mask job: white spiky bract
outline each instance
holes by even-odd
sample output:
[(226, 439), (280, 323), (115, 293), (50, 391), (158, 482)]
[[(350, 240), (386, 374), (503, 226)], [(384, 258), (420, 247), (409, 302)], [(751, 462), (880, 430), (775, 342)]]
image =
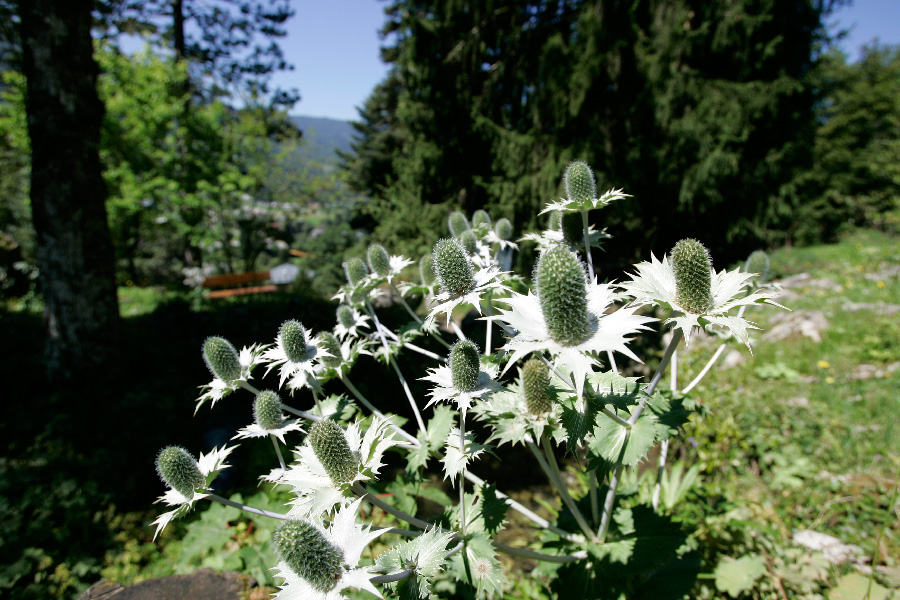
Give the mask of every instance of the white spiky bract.
[(209, 401), (211, 408), (218, 401), (239, 388), (241, 382), (249, 381), (252, 377), (251, 373), (253, 368), (264, 361), (263, 354), (268, 345), (252, 344), (254, 345), (243, 347), (239, 354), (239, 361), (241, 368), (241, 377), (228, 383), (216, 376), (209, 384), (201, 387), (202, 394), (198, 397), (195, 409), (195, 414), (203, 404)]
[(539, 214), (543, 214), (552, 211), (566, 212), (588, 210), (602, 208), (614, 201), (626, 198), (631, 197), (629, 194), (625, 194), (622, 189), (611, 189), (598, 198), (587, 199), (583, 201), (579, 201), (575, 199), (560, 198), (557, 202), (548, 203), (545, 207)]
[(566, 365), (574, 376), (576, 389), (579, 396), (583, 393), (585, 375), (599, 362), (595, 355), (602, 352), (618, 352), (640, 363), (638, 358), (627, 346), (631, 336), (647, 328), (645, 324), (655, 319), (634, 314), (637, 307), (624, 307), (607, 314), (617, 297), (609, 284), (598, 284), (595, 279), (588, 287), (587, 297), (590, 320), (586, 339), (575, 346), (565, 346), (553, 340), (548, 330), (537, 296), (530, 292), (526, 295), (514, 293), (510, 297), (499, 300), (509, 305), (509, 310), (500, 309), (499, 314), (486, 318), (504, 322), (518, 333), (502, 348), (511, 353), (503, 372), (518, 361), (533, 352), (550, 352), (555, 365)]
[(449, 318), (456, 307), (466, 304), (473, 306), (481, 315), (481, 296), (489, 291), (493, 293), (510, 290), (499, 280), (500, 270), (495, 267), (479, 269), (474, 274), (474, 285), (467, 293), (455, 297), (447, 292), (439, 293), (434, 299), (438, 304), (430, 309), (427, 321), (434, 321), (438, 315), (444, 314)]
[(447, 366), (439, 366), (438, 368), (429, 370), (428, 375), (420, 379), (431, 382), (436, 385), (428, 392), (431, 399), (426, 406), (426, 408), (438, 402), (455, 402), (458, 408), (462, 410), (470, 408), (474, 400), (503, 389), (501, 385), (496, 381), (497, 369), (489, 366), (479, 371), (477, 383), (473, 388), (467, 391), (460, 390), (453, 385), (453, 378), (451, 368)]
[[(520, 240), (522, 242), (531, 241), (536, 243), (538, 252), (542, 253), (560, 244), (564, 243), (563, 234), (557, 229), (548, 229), (538, 233), (529, 233), (524, 235)], [(605, 229), (598, 231), (593, 225), (589, 225), (589, 231), (588, 242), (591, 247), (600, 247), (602, 241), (610, 238)], [(578, 245), (578, 250), (583, 249), (583, 239)]]
[(277, 336), (274, 346), (262, 353), (262, 359), (269, 363), (266, 374), (276, 367), (280, 367), (279, 372), (279, 388), (284, 386), (285, 381), (289, 380), (289, 388), (293, 390), (308, 386), (315, 386), (314, 381), (317, 371), (322, 369), (317, 359), (329, 354), (319, 347), (319, 342), (317, 338), (313, 338), (311, 331), (301, 325), (306, 341), (306, 353), (298, 360), (290, 360), (281, 335)]
[[(237, 433), (232, 439), (242, 439), (266, 437), (269, 435), (273, 435), (285, 444), (284, 435), (291, 431), (303, 431), (298, 419), (284, 419), (280, 409), (280, 399), (274, 392), (268, 391), (263, 391), (257, 397), (254, 404), (255, 422), (240, 430)], [(275, 427), (266, 428), (261, 421), (259, 413), (259, 403), (261, 398), (271, 397), (271, 401), (278, 402), (274, 407), (278, 409), (278, 413), (280, 420)]]
[(352, 481), (338, 485), (333, 482), (308, 441), (294, 450), (296, 460), (279, 481), (293, 488), (296, 496), (289, 514), (296, 517), (313, 518), (328, 512), (337, 505), (345, 505), (352, 500), (345, 495), (348, 485), (356, 481), (367, 481), (377, 474), (383, 464), (381, 460), (385, 451), (397, 442), (387, 421), (374, 416), (365, 434), (361, 434), (359, 423), (350, 424), (345, 431), (346, 440), (351, 451), (358, 459), (358, 472)]
[(754, 274), (739, 271), (711, 271), (711, 305), (702, 313), (691, 313), (677, 302), (675, 274), (671, 264), (666, 256), (660, 261), (651, 253), (651, 261), (639, 263), (631, 280), (619, 285), (632, 300), (630, 306), (636, 307), (646, 305), (659, 306), (679, 314), (666, 319), (665, 324), (672, 323), (674, 328), (681, 329), (687, 345), (692, 329), (709, 325), (727, 329), (752, 351), (749, 335), (749, 329), (759, 329), (756, 324), (741, 317), (726, 315), (730, 311), (743, 305), (766, 304), (789, 310), (771, 299), (777, 296), (777, 291), (764, 289), (756, 290), (747, 295), (743, 294)]
[(359, 337), (361, 329), (368, 326), (369, 317), (361, 313), (353, 307), (348, 307), (352, 319), (352, 323), (349, 327), (340, 321), (335, 325), (334, 330), (335, 335), (342, 341), (349, 337), (354, 338)]
[(162, 514), (152, 523), (156, 528), (153, 538), (154, 540), (174, 518), (178, 518), (185, 515), (191, 510), (193, 503), (209, 495), (205, 491), (220, 472), (230, 466), (224, 462), (228, 455), (238, 446), (224, 447), (222, 449), (214, 448), (207, 454), (200, 453), (197, 463), (201, 474), (206, 479), (203, 489), (195, 491), (190, 498), (170, 487), (164, 494), (157, 499), (155, 503), (162, 502), (168, 506), (178, 506), (175, 510), (169, 511)]
[(292, 571), (286, 563), (280, 561), (275, 570), (275, 576), (283, 580), (275, 596), (276, 600), (339, 600), (343, 597), (340, 591), (351, 587), (366, 591), (380, 598), (380, 593), (369, 580), (372, 576), (371, 567), (358, 567), (363, 550), (374, 540), (388, 530), (386, 529), (372, 530), (371, 526), (363, 526), (357, 523), (362, 498), (349, 503), (336, 512), (328, 528), (314, 521), (308, 521), (316, 527), (326, 540), (343, 552), (344, 568), (340, 578), (335, 580), (335, 586), (327, 592), (321, 591)]

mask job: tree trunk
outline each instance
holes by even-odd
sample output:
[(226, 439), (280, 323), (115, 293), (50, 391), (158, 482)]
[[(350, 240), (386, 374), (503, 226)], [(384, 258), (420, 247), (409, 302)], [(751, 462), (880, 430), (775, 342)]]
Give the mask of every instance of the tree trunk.
[(91, 33), (93, 0), (19, 0), (23, 53), (23, 71), (27, 79), (27, 117), (32, 150), (31, 183), (31, 204), (36, 237), (36, 257), (40, 272), (40, 284), (45, 307), (47, 370), (49, 380), (56, 383), (82, 380), (97, 373), (101, 367), (111, 368), (119, 338), (119, 318), (114, 269), (114, 256), (105, 207), (106, 193), (99, 156), (100, 128), (104, 110), (96, 89), (98, 67), (94, 59)]

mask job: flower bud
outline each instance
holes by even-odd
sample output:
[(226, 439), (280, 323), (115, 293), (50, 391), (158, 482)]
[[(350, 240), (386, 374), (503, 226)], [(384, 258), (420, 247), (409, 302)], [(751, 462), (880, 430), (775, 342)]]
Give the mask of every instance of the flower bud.
[(559, 231), (561, 230), (561, 220), (562, 212), (554, 210), (549, 213), (548, 224), (548, 230)]
[(465, 250), (457, 239), (442, 239), (437, 242), (433, 249), (433, 263), (435, 276), (440, 286), (452, 296), (460, 296), (471, 290), (474, 285), (474, 276)]
[(510, 239), (512, 236), (512, 226), (509, 220), (506, 217), (498, 219), (495, 225), (494, 230), (498, 238), (505, 241)]
[(592, 200), (596, 198), (596, 185), (593, 173), (590, 167), (584, 161), (576, 161), (569, 164), (566, 170), (564, 179), (566, 192), (568, 199), (575, 202), (581, 203)]
[(316, 456), (333, 482), (338, 485), (348, 483), (354, 480), (358, 472), (357, 461), (350, 449), (343, 430), (335, 421), (326, 418), (316, 422), (310, 427), (308, 438), (312, 448)]
[(468, 254), (471, 255), (475, 254), (477, 247), (476, 237), (473, 231), (467, 229), (458, 239), (465, 249)]
[(367, 259), (370, 270), (384, 277), (389, 275), (391, 271), (389, 255), (383, 246), (379, 244), (370, 244), (367, 250)]
[(549, 412), (552, 406), (549, 391), (549, 384), (550, 380), (548, 367), (540, 358), (532, 357), (523, 365), (521, 379), (525, 397), (526, 405), (530, 413), (536, 416), (540, 416)]
[(453, 386), (458, 390), (464, 392), (472, 391), (478, 384), (480, 368), (480, 352), (478, 346), (470, 340), (466, 339), (457, 341), (450, 349), (449, 362)]
[(676, 285), (676, 300), (686, 311), (697, 314), (702, 313), (711, 306), (711, 260), (708, 250), (699, 241), (692, 239), (684, 239), (676, 243), (670, 254)]
[(486, 211), (480, 209), (473, 212), (472, 222), (473, 226), (477, 228), (483, 225), (490, 229), (491, 225), (491, 221), (490, 217)]
[(586, 278), (583, 265), (576, 255), (563, 246), (559, 245), (543, 253), (538, 261), (534, 277), (538, 298), (548, 331), (553, 340), (565, 346), (575, 346), (583, 342), (589, 335), (590, 316), (588, 310)]
[(281, 428), (284, 422), (281, 406), (281, 399), (275, 392), (269, 391), (261, 391), (255, 398), (253, 408), (255, 423), (264, 430), (273, 430)]
[(193, 457), (185, 448), (177, 446), (169, 446), (160, 451), (156, 460), (156, 466), (157, 472), (164, 482), (187, 498), (191, 498), (196, 490), (203, 488), (206, 483), (205, 478), (200, 471), (197, 461)]
[(272, 545), (278, 559), (286, 564), (297, 575), (303, 579), (321, 594), (327, 594), (334, 588), (344, 572), (344, 556), (343, 551), (330, 542), (315, 525), (302, 520), (284, 521), (275, 528), (272, 535)]
[(289, 361), (296, 362), (301, 362), (307, 359), (307, 342), (305, 332), (301, 323), (295, 320), (288, 320), (281, 325), (278, 335), (282, 348)]
[(432, 258), (432, 253), (427, 253), (419, 260), (419, 272), (422, 284), (422, 285), (427, 287), (434, 279), (434, 274)]
[(469, 224), (465, 215), (459, 211), (453, 211), (448, 218), (448, 226), (453, 237), (459, 237), (465, 231), (469, 229)]
[(344, 267), (347, 279), (350, 285), (355, 286), (359, 284), (368, 274), (368, 270), (364, 262), (359, 257), (352, 257), (344, 263)]
[(333, 334), (329, 332), (323, 332), (319, 334), (319, 347), (332, 356), (327, 356), (323, 355), (321, 359), (322, 364), (329, 368), (338, 368), (342, 362), (342, 356), (340, 344)]
[(758, 281), (762, 282), (767, 280), (769, 275), (770, 263), (769, 258), (765, 252), (761, 250), (758, 250), (751, 253), (747, 259), (743, 270), (748, 273), (754, 273), (758, 274)]
[(580, 246), (584, 244), (584, 227), (582, 214), (579, 212), (570, 212), (568, 211), (561, 214), (560, 221), (560, 227), (565, 243), (571, 246)]
[(349, 329), (355, 325), (355, 321), (352, 310), (349, 306), (343, 304), (338, 306), (336, 313), (337, 320), (344, 328)]
[(242, 370), (238, 353), (234, 346), (224, 338), (215, 336), (207, 338), (203, 343), (202, 354), (207, 367), (214, 376), (229, 384), (241, 377)]

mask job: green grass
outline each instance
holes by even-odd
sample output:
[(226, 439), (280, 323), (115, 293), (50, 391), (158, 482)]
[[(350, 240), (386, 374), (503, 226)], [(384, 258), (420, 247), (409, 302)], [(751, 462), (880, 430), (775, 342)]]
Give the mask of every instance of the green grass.
[[(703, 482), (692, 518), (702, 525), (729, 510), (739, 509), (758, 526), (778, 533), (771, 539), (787, 550), (793, 531), (812, 529), (860, 546), (869, 558), (875, 551), (875, 540), (887, 524), (879, 549), (880, 563), (892, 564), (900, 554), (900, 527), (889, 501), (900, 470), (900, 394), (900, 314), (888, 315), (884, 306), (900, 303), (900, 259), (897, 239), (869, 231), (858, 231), (835, 245), (780, 250), (771, 255), (772, 269), (779, 279), (807, 272), (813, 280), (790, 290), (800, 295), (778, 300), (794, 311), (793, 318), (819, 313), (828, 321), (818, 342), (796, 331), (779, 342), (762, 338), (782, 310), (754, 306), (745, 316), (763, 327), (754, 337), (754, 357), (733, 341), (728, 349), (738, 349), (746, 359), (732, 369), (717, 365), (694, 393), (710, 411), (690, 424), (686, 435), (695, 442), (674, 450), (703, 466)], [(686, 382), (701, 368), (719, 343), (714, 337), (680, 352), (681, 379)], [(742, 542), (731, 547), (724, 541), (720, 551), (736, 557), (754, 544)], [(707, 525), (706, 535), (727, 537), (713, 525)], [(846, 310), (848, 303), (864, 303), (869, 306), (855, 312)], [(874, 371), (873, 377), (861, 378), (863, 370)]]

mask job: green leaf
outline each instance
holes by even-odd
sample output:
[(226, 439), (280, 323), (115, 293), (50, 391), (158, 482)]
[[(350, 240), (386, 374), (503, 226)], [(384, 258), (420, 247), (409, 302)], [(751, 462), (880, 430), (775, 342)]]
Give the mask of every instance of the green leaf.
[(886, 600), (889, 596), (890, 590), (882, 586), (875, 581), (871, 581), (871, 590), (869, 590), (870, 578), (856, 572), (852, 572), (839, 579), (835, 588), (830, 591), (829, 600)]
[(481, 532), (477, 532), (470, 535), (467, 540), (465, 550), (457, 553), (450, 559), (450, 567), (459, 581), (468, 581), (466, 561), (468, 564), (468, 570), (471, 574), (472, 582), (475, 586), (478, 598), (497, 597), (502, 597), (502, 589), (505, 579), (496, 556), (489, 536)]
[(453, 429), (448, 435), (446, 439), (446, 445), (444, 451), (444, 456), (441, 460), (444, 467), (445, 477), (454, 480), (470, 462), (476, 459), (489, 448), (489, 446), (477, 443), (472, 432), (466, 432), (463, 451), (460, 450), (459, 445), (460, 438), (458, 429)]
[(566, 447), (568, 452), (574, 453), (576, 448), (581, 444), (593, 427), (597, 412), (590, 402), (585, 402), (572, 398), (568, 398), (562, 404), (562, 413), (561, 420), (563, 428), (566, 433)]
[(716, 588), (727, 593), (732, 597), (736, 597), (752, 588), (757, 580), (766, 573), (764, 558), (758, 555), (746, 555), (736, 560), (725, 557), (717, 566), (714, 572)]
[[(199, 519), (189, 524), (183, 542), (182, 551), (179, 557), (180, 561), (185, 564), (193, 564), (211, 554), (220, 552), (232, 539), (232, 533), (228, 527), (228, 522), (237, 520), (240, 516), (240, 511), (236, 508), (219, 504), (211, 504), (208, 509), (202, 512)], [(231, 496), (240, 502), (240, 495)]]
[(417, 472), (426, 465), (430, 456), (430, 447), (424, 432), (419, 431), (417, 435), (417, 439), (420, 445), (409, 450), (407, 456), (407, 472), (412, 474)]
[(594, 391), (590, 401), (595, 408), (599, 409), (608, 404), (619, 410), (623, 410), (630, 406), (637, 405), (641, 399), (647, 396), (641, 389), (637, 378), (624, 377), (613, 371), (589, 373), (587, 379)]
[(589, 441), (589, 449), (605, 460), (611, 463), (629, 466), (635, 465), (643, 459), (659, 438), (662, 429), (656, 420), (656, 416), (645, 412), (642, 416), (630, 429), (602, 415), (598, 416), (593, 438)]
[(436, 453), (441, 450), (446, 439), (454, 425), (456, 413), (451, 407), (444, 405), (437, 405), (434, 409), (434, 415), (429, 421), (426, 428), (427, 432), (427, 441), (429, 449)]

